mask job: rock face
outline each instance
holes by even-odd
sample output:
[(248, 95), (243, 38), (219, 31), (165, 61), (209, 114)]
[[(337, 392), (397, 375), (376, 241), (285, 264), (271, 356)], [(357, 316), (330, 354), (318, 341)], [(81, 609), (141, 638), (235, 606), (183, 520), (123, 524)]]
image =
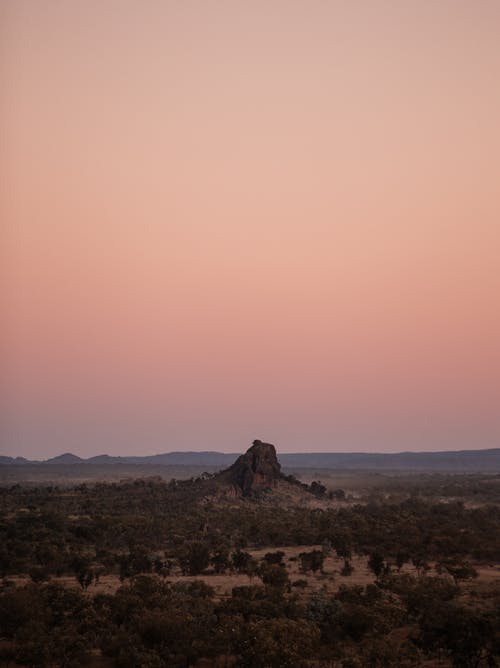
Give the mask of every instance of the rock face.
[(228, 470), (232, 483), (241, 490), (244, 496), (250, 496), (261, 491), (275, 487), (281, 475), (280, 471), (281, 467), (277, 459), (275, 446), (256, 439), (245, 454), (240, 456), (236, 461)]

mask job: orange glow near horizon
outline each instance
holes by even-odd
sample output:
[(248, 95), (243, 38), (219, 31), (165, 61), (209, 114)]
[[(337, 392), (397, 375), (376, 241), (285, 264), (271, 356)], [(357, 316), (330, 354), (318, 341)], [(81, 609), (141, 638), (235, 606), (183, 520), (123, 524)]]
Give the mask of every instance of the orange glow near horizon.
[(80, 454), (141, 454), (181, 449), (240, 451), (256, 437), (275, 443), (280, 451), (379, 451), (457, 449), (499, 446), (500, 430), (500, 45), (500, 6), (497, 2), (377, 0), (371, 3), (309, 0), (175, 2), (8, 0), (0, 7), (2, 109), (2, 334), (4, 430), (1, 454), (43, 457), (70, 450)]

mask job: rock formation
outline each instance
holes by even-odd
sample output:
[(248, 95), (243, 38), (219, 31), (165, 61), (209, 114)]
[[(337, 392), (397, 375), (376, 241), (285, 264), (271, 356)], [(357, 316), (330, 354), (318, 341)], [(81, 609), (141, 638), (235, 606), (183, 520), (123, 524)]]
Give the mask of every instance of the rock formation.
[(241, 490), (244, 496), (250, 496), (261, 491), (275, 487), (281, 476), (280, 471), (281, 467), (277, 459), (275, 446), (256, 439), (245, 454), (240, 456), (232, 466), (226, 471), (233, 485)]

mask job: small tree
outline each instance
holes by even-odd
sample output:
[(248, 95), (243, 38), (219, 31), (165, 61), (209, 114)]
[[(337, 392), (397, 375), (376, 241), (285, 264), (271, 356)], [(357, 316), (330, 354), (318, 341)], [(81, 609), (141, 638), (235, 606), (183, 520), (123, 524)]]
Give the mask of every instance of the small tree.
[(229, 552), (224, 549), (220, 549), (213, 554), (211, 558), (211, 564), (213, 565), (214, 569), (217, 574), (223, 573), (230, 567), (230, 563)]
[(348, 559), (344, 559), (344, 563), (342, 568), (340, 572), (341, 576), (347, 577), (351, 575), (354, 569), (354, 568), (351, 563)]
[(396, 566), (399, 572), (401, 569), (405, 563), (406, 563), (410, 560), (409, 555), (405, 552), (398, 552), (396, 556)]
[(479, 575), (474, 567), (466, 561), (456, 560), (449, 560), (439, 563), (436, 567), (437, 572), (441, 573), (445, 572), (452, 576), (456, 584), (460, 580), (466, 580), (475, 578)]
[(299, 556), (301, 567), (302, 572), (312, 571), (316, 572), (319, 570), (323, 571), (323, 567), (325, 556), (321, 550), (311, 550), (313, 551), (300, 553)]
[(272, 587), (276, 589), (283, 590), (289, 582), (289, 577), (284, 565), (276, 564), (268, 564), (264, 562), (261, 564), (260, 571), (260, 575), (264, 584), (267, 586)]
[(87, 569), (89, 570), (84, 570), (77, 573), (76, 577), (81, 587), (84, 591), (88, 588), (94, 579), (94, 575), (91, 569)]
[(336, 536), (333, 542), (337, 556), (341, 558), (348, 559), (352, 558), (352, 550), (351, 541), (349, 537), (342, 535)]
[(322, 498), (326, 497), (327, 489), (321, 482), (317, 481), (313, 481), (310, 486), (310, 490), (312, 494), (318, 498)]
[(282, 564), (283, 562), (283, 558), (286, 554), (282, 551), (277, 551), (275, 552), (270, 552), (265, 554), (264, 559), (266, 563), (271, 564)]
[(411, 559), (412, 562), (418, 573), (421, 574), (429, 570), (430, 570), (430, 566), (422, 555), (416, 553)]
[(77, 555), (71, 560), (71, 566), (77, 581), (83, 590), (86, 590), (90, 585), (94, 577), (90, 561), (87, 558)]
[(231, 556), (233, 566), (236, 571), (241, 573), (245, 571), (251, 559), (251, 555), (247, 552), (237, 549)]
[(379, 552), (375, 552), (370, 555), (368, 562), (368, 567), (374, 574), (378, 578), (384, 571), (385, 564), (384, 562), (384, 558)]
[(206, 544), (200, 541), (194, 541), (187, 544), (178, 557), (180, 566), (183, 574), (193, 575), (197, 575), (203, 572), (208, 567), (210, 560), (210, 555), (209, 550)]

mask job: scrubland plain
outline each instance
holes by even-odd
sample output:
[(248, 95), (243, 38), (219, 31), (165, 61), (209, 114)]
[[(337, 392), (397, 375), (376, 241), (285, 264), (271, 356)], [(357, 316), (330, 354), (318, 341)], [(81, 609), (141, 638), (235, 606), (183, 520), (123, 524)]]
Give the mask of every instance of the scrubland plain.
[(395, 666), (490, 667), (500, 659), (500, 476), (483, 474), (462, 475), (323, 471), (322, 482), (312, 480), (313, 471), (302, 471), (302, 481), (284, 475), (273, 488), (245, 497), (213, 474), (184, 479), (155, 477), (75, 485), (66, 477), (61, 484), (11, 484), (0, 487), (0, 629), (0, 660), (4, 666), (166, 666), (330, 667)]

